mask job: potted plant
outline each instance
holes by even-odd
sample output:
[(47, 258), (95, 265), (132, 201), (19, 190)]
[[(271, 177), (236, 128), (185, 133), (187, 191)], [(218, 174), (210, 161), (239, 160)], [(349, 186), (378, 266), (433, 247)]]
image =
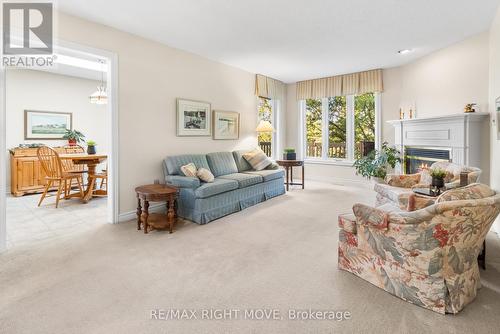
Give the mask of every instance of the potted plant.
[(71, 146), (75, 146), (78, 143), (83, 142), (85, 135), (79, 131), (78, 130), (74, 130), (66, 129), (64, 134), (62, 138), (68, 140), (68, 144)]
[(444, 179), (448, 173), (444, 170), (439, 168), (432, 168), (430, 172), (431, 178), (432, 176), (432, 181), (431, 186), (436, 188), (439, 190), (443, 188), (444, 188), (445, 184)]
[(381, 150), (372, 150), (365, 156), (355, 160), (353, 166), (356, 170), (356, 175), (361, 175), (368, 179), (373, 178), (377, 182), (382, 182), (386, 176), (389, 169), (394, 169), (397, 163), (401, 162), (399, 156), (400, 152), (395, 148), (389, 146), (387, 142), (383, 142)]
[(296, 160), (296, 154), (295, 149), (291, 148), (286, 148), (284, 149), (283, 158), (285, 160)]
[(91, 155), (96, 154), (96, 150), (95, 145), (96, 147), (96, 142), (92, 140), (88, 140), (87, 143), (87, 153)]

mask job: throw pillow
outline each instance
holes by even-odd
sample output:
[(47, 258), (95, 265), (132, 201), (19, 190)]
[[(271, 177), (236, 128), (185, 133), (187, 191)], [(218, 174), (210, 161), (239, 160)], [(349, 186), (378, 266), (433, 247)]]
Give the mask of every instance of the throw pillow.
[(191, 162), (192, 163), (186, 164), (188, 165), (181, 166), (181, 171), (184, 176), (196, 177), (196, 168), (195, 164)]
[(201, 180), (208, 183), (214, 182), (214, 176), (210, 170), (203, 168), (199, 168), (196, 174), (197, 177)]
[(259, 148), (257, 148), (253, 150), (244, 154), (243, 153), (243, 158), (251, 165), (254, 170), (259, 171), (264, 169), (269, 166), (272, 162), (272, 160)]
[(274, 161), (272, 161), (272, 163), (265, 168), (268, 170), (275, 170), (279, 169), (279, 165)]
[(196, 177), (197, 171), (197, 169), (194, 163), (190, 163), (186, 165), (180, 167), (181, 172), (186, 176), (191, 177)]

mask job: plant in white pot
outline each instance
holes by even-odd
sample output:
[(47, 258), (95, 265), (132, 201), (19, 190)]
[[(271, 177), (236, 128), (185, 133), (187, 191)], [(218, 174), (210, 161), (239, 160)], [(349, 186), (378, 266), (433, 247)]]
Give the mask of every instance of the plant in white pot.
[(376, 182), (383, 182), (389, 170), (394, 169), (397, 163), (401, 162), (399, 156), (400, 152), (394, 147), (390, 147), (388, 143), (384, 142), (380, 150), (373, 150), (365, 156), (358, 159), (354, 162), (353, 166), (356, 170), (356, 175), (361, 175), (368, 179), (372, 179)]

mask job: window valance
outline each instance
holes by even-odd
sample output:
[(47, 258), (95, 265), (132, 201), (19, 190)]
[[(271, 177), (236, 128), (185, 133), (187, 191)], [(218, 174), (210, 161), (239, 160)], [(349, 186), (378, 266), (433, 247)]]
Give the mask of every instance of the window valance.
[(255, 83), (255, 95), (261, 97), (271, 99), (276, 99), (283, 100), (285, 92), (285, 87), (284, 83), (278, 80), (270, 78), (257, 73)]
[(383, 83), (382, 72), (381, 68), (376, 70), (373, 70), (324, 78), (302, 81), (297, 83), (296, 90), (297, 100), (326, 98), (327, 97), (352, 95), (361, 94), (369, 92), (383, 92)]

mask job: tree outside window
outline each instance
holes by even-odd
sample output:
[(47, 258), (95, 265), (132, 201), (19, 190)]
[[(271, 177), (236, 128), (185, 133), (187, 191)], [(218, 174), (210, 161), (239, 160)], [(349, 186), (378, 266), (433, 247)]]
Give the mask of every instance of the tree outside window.
[[(351, 96), (341, 96), (319, 99), (307, 99), (305, 102), (305, 115), (306, 157), (315, 158), (346, 159), (349, 157), (356, 159), (367, 154), (375, 148), (375, 120), (376, 116), (375, 93), (366, 93), (361, 95)], [(328, 121), (327, 125), (323, 123), (324, 119)], [(327, 136), (322, 135), (327, 131)], [(328, 144), (327, 148), (322, 147)]]
[[(259, 97), (258, 114), (258, 120), (261, 121), (261, 120), (268, 121), (273, 125), (273, 112), (272, 107), (271, 100), (265, 98)], [(258, 141), (259, 145), (264, 152), (268, 153), (269, 156), (272, 156), (272, 141), (273, 133), (258, 133)]]

